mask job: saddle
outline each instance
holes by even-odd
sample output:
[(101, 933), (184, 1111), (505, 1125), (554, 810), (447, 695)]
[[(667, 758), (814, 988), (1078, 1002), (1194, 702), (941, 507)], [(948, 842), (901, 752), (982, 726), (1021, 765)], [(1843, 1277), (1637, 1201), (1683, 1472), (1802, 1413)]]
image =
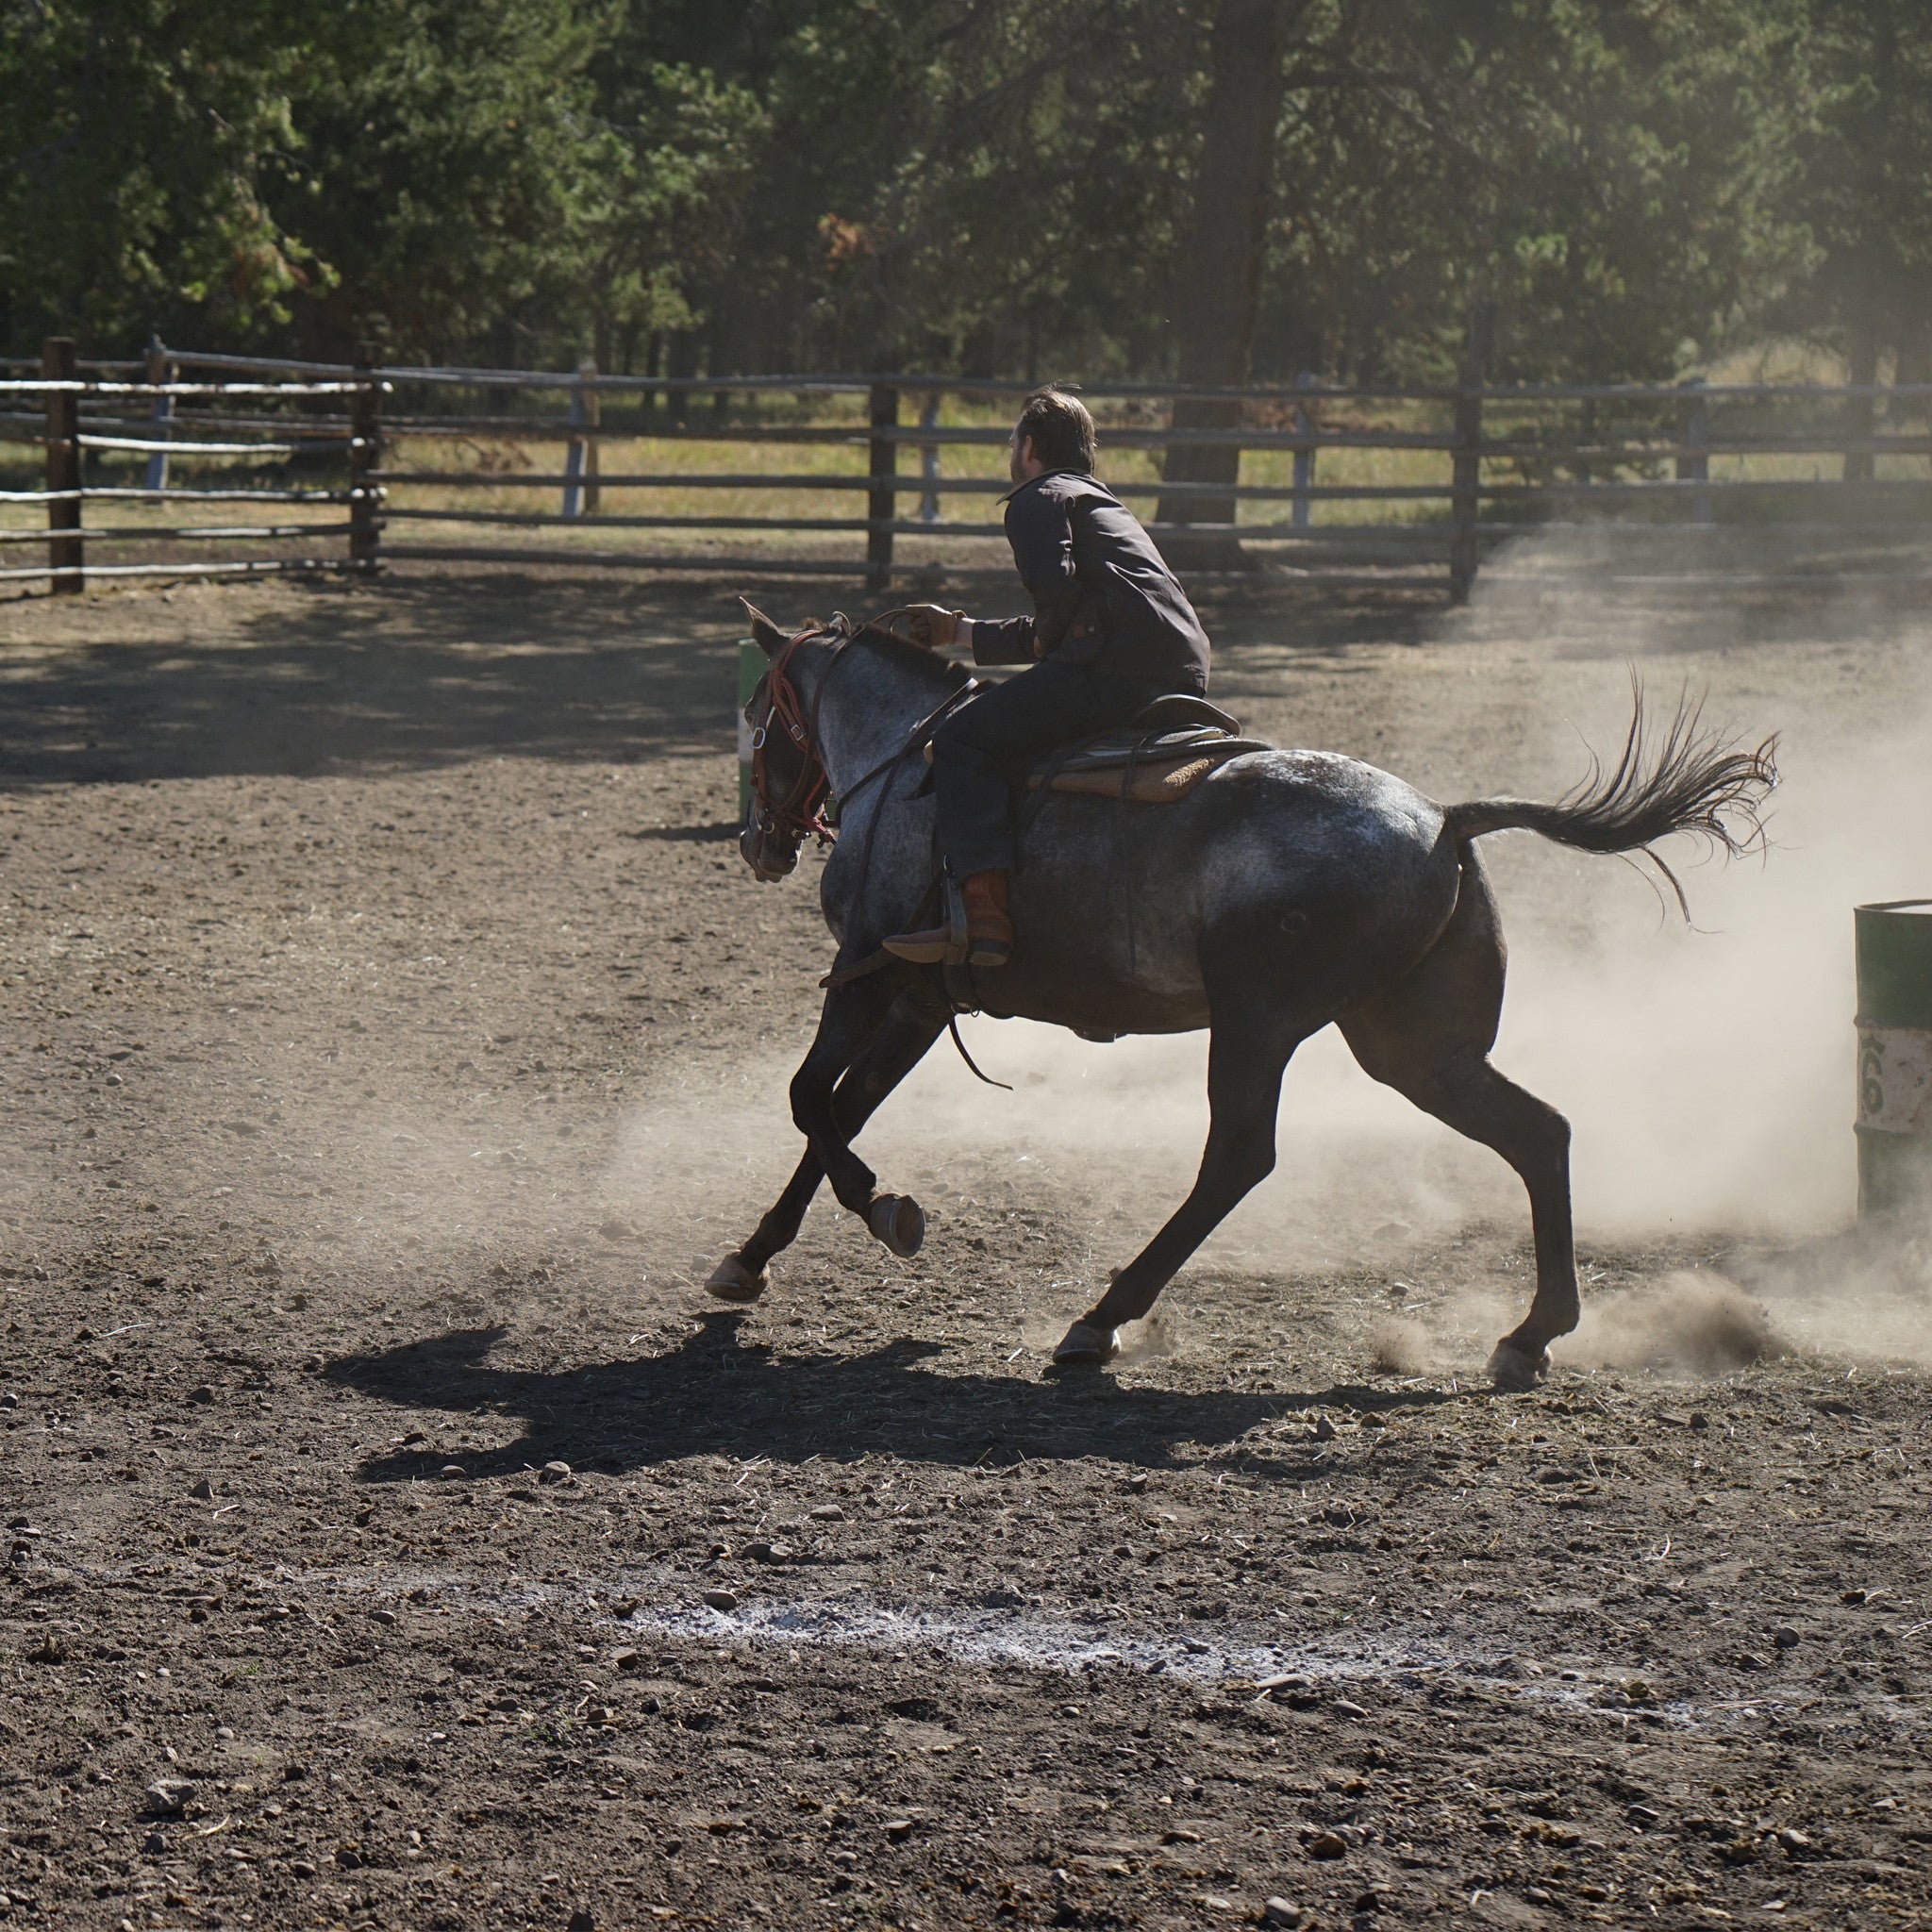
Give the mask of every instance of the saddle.
[(1055, 750), (1037, 761), (1026, 778), (1027, 791), (1088, 795), (1154, 805), (1180, 802), (1221, 764), (1251, 752), (1274, 749), (1268, 741), (1244, 736), (1238, 720), (1203, 698), (1178, 692), (1158, 698), (1123, 726)]

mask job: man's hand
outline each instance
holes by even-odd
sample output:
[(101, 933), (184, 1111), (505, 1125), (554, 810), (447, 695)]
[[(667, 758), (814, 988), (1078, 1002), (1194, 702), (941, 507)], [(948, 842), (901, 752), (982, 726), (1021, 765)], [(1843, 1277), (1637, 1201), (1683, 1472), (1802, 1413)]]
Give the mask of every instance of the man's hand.
[(958, 641), (959, 627), (966, 614), (962, 611), (946, 609), (933, 605), (916, 605), (908, 608), (907, 614), (907, 634), (912, 641), (936, 653), (952, 649)]

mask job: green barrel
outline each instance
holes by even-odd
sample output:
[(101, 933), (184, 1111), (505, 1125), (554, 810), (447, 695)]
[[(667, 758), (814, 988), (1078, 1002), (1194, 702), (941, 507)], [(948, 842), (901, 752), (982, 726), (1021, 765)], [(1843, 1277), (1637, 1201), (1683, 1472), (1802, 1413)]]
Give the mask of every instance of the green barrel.
[(767, 664), (765, 655), (755, 642), (746, 640), (740, 642), (738, 665), (738, 716), (737, 738), (739, 780), (739, 816), (741, 823), (748, 815), (751, 797), (752, 769), (752, 729), (744, 715), (746, 706), (751, 702)]
[(1883, 1220), (1911, 1207), (1932, 1205), (1932, 900), (1907, 900), (1855, 908), (1857, 997), (1857, 1135), (1860, 1220)]

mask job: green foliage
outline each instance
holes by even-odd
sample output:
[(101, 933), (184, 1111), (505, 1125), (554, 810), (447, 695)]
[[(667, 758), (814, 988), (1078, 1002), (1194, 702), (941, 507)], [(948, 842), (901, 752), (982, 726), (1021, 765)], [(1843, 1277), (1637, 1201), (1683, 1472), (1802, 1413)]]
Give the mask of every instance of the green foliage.
[(1791, 0), (1783, 32), (1787, 93), (1780, 118), (1789, 152), (1786, 203), (1814, 251), (1810, 274), (1792, 277), (1772, 310), (1785, 325), (1849, 341), (1855, 363), (1887, 347), (1898, 352), (1903, 375), (1927, 380), (1928, 293), (1932, 293), (1932, 39), (1924, 8), (1915, 0)]
[(18, 346), (55, 327), (124, 346), (155, 325), (237, 335), (287, 326), (300, 299), (325, 293), (332, 276), (302, 238), (283, 228), (271, 205), (300, 173), (302, 139), (291, 108), (312, 42), (307, 9), (279, 0), (237, 0), (218, 10), (150, 0), (10, 0), (0, 19), (0, 328)]
[(1209, 8), (1160, 0), (999, 0), (974, 10), (930, 62), (921, 93), (927, 107), (880, 196), (895, 249), (908, 348), (1044, 375), (1156, 369), (1169, 357), (1170, 261), (1190, 209), (1190, 175), (1198, 147)]
[(1443, 4), (1331, 16), (1332, 25), (1298, 60), (1284, 148), (1282, 225), (1272, 268), (1270, 310), (1278, 338), (1309, 367), (1443, 378), (1454, 365), (1471, 302), (1487, 301), (1496, 313), (1497, 373), (1548, 380), (1668, 376), (1685, 359), (1708, 354), (1749, 317), (1758, 292), (1790, 269), (1803, 242), (1769, 196), (1779, 169), (1778, 119), (1766, 106), (1774, 90), (1778, 37), (1759, 0), (1705, 0), (1696, 9), (1616, 0), (1443, 0)]
[(693, 290), (721, 282), (732, 266), (746, 197), (757, 183), (757, 163), (769, 132), (766, 111), (751, 91), (688, 65), (647, 62), (633, 80), (623, 69), (605, 95), (604, 115), (618, 150), (604, 202), (589, 234), (585, 292), (598, 332), (690, 329), (705, 318), (693, 303)]
[(340, 278), (308, 326), (318, 344), (341, 344), (362, 331), (388, 337), (394, 353), (454, 357), (502, 320), (545, 319), (581, 298), (587, 253), (625, 156), (620, 140), (597, 120), (587, 68), (611, 26), (608, 10), (558, 0), (353, 0), (343, 10), (336, 57), (309, 75), (296, 109), (314, 164), (312, 179), (287, 208)]
[[(667, 341), (675, 367), (923, 365), (1031, 374), (1159, 374), (1173, 365), (1173, 288), (1202, 158), (1214, 0), (0, 0), (0, 334), (17, 354), (58, 328), (126, 354), (155, 326), (181, 342), (278, 345), (336, 357), (373, 332), (399, 358), (556, 363), (583, 347), (629, 366)], [(1932, 372), (1932, 44), (1916, 0), (1311, 0), (1296, 10), (1264, 258), (1245, 267), (1257, 285), (1257, 374), (1440, 377), (1455, 363), (1474, 304), (1495, 317), (1496, 372), (1525, 377), (1661, 376), (1765, 329), (1795, 330)]]

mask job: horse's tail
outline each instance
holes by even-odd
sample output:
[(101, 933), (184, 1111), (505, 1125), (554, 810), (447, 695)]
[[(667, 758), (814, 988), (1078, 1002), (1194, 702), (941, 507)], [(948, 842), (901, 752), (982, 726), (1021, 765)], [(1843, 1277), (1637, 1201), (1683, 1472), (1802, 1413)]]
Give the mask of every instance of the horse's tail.
[(1702, 701), (1685, 693), (1662, 733), (1645, 706), (1641, 685), (1633, 675), (1633, 716), (1620, 757), (1609, 771), (1592, 755), (1589, 775), (1553, 805), (1505, 797), (1470, 801), (1447, 808), (1446, 828), (1458, 842), (1506, 829), (1525, 829), (1580, 850), (1609, 855), (1641, 852), (1657, 869), (1689, 917), (1682, 885), (1652, 848), (1654, 841), (1675, 832), (1698, 832), (1732, 858), (1765, 843), (1760, 807), (1777, 781), (1775, 734), (1750, 749), (1702, 724)]

